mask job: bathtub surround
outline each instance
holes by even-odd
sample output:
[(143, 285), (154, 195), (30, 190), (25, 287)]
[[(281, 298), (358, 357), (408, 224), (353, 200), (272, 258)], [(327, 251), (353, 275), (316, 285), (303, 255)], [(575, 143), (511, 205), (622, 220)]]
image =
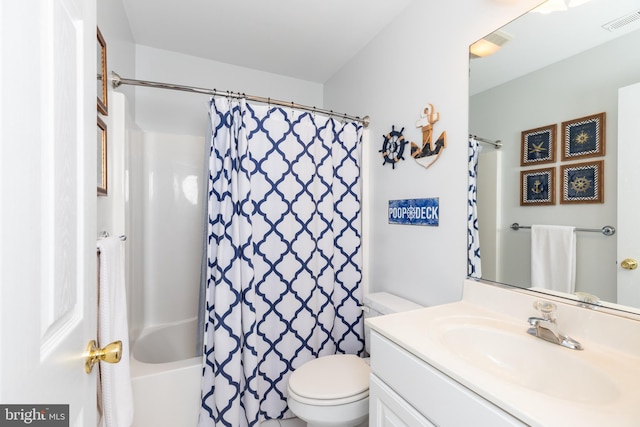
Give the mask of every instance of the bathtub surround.
[(132, 346), (131, 365), (133, 396), (135, 405), (134, 418), (132, 427), (174, 427), (179, 426), (192, 427), (197, 425), (200, 402), (200, 386), (202, 371), (202, 358), (195, 355), (194, 345), (196, 328), (195, 319), (177, 322), (146, 328)]
[(143, 216), (139, 225), (142, 230), (142, 259), (132, 259), (136, 269), (142, 268), (144, 328), (193, 318), (197, 316), (197, 307), (203, 234), (202, 230), (203, 212), (201, 195), (205, 185), (202, 174), (203, 153), (206, 139), (203, 131), (203, 136), (174, 135), (146, 132), (142, 135), (142, 192), (141, 197), (132, 201), (132, 209), (139, 208)]
[(361, 311), (361, 257), (360, 158), (362, 125), (286, 108), (252, 104), (222, 97), (211, 100), (211, 116), (213, 133), (209, 181), (207, 281), (205, 309), (207, 320), (204, 338), (204, 371), (200, 426), (224, 423), (235, 426), (253, 425), (262, 420), (291, 416), (286, 404), (286, 383), (291, 370), (316, 357), (336, 353), (363, 354), (363, 325)]
[[(208, 241), (203, 236), (207, 236), (208, 224), (208, 192), (201, 191), (201, 205), (203, 213), (202, 218), (202, 229), (201, 234), (203, 237), (201, 242), (202, 250), (201, 254), (200, 277), (198, 299), (196, 333), (197, 331), (195, 346), (196, 354), (202, 357), (204, 346), (204, 332), (206, 321), (206, 312), (205, 308), (207, 281), (207, 271), (208, 267), (207, 258), (207, 253)], [(209, 176), (209, 156), (212, 150), (213, 132), (211, 120), (208, 120), (207, 135), (203, 150), (202, 173), (203, 179)]]

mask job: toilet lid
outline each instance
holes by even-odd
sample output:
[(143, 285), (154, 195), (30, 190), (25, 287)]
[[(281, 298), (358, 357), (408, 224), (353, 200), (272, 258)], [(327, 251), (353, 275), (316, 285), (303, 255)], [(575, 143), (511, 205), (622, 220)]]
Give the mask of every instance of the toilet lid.
[(370, 367), (363, 359), (353, 355), (339, 354), (337, 355), (323, 356), (305, 363), (291, 374), (288, 385), (290, 391), (303, 398), (317, 400), (334, 400), (355, 397), (360, 398), (368, 396)]

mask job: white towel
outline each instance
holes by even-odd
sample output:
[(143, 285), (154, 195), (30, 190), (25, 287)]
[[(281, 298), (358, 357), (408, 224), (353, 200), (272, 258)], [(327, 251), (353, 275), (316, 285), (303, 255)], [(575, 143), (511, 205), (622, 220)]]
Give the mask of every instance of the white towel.
[(100, 251), (99, 294), (99, 342), (101, 347), (118, 340), (122, 341), (122, 357), (120, 362), (116, 364), (100, 362), (101, 391), (102, 424), (106, 427), (130, 427), (133, 420), (133, 398), (130, 372), (126, 293), (125, 282), (124, 242), (115, 236), (98, 240), (97, 246)]
[(531, 286), (573, 294), (575, 289), (576, 257), (576, 243), (574, 227), (566, 226), (540, 225), (531, 225)]

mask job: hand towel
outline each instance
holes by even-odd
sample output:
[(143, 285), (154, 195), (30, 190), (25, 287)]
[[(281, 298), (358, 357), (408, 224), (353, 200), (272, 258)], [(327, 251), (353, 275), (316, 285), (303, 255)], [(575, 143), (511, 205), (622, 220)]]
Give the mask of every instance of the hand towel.
[(116, 237), (108, 237), (98, 240), (97, 246), (100, 252), (99, 261), (99, 307), (98, 326), (99, 346), (103, 347), (114, 341), (122, 341), (122, 357), (120, 362), (116, 364), (100, 362), (102, 423), (106, 427), (130, 427), (133, 420), (133, 396), (130, 372), (129, 345), (125, 281), (124, 242)]
[(574, 227), (566, 226), (542, 225), (531, 225), (531, 286), (574, 294), (575, 286), (576, 262), (576, 240)]

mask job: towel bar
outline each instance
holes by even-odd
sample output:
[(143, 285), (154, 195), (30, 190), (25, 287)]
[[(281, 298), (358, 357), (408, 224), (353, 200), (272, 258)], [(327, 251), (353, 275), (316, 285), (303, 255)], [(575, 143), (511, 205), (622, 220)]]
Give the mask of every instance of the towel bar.
[[(105, 231), (104, 231), (100, 233), (99, 237), (100, 239), (109, 237), (109, 233)], [(127, 238), (126, 235), (120, 235), (119, 237), (121, 241), (126, 241)], [(97, 247), (97, 251), (98, 255), (100, 253), (100, 249), (98, 248)]]
[[(612, 226), (606, 225), (608, 226), (604, 226), (600, 229), (579, 228), (575, 228), (575, 231), (588, 232), (600, 232), (606, 236), (611, 236), (615, 234), (615, 228)], [(509, 227), (514, 230), (525, 229), (530, 229), (532, 226), (523, 226), (517, 223), (514, 223)]]

